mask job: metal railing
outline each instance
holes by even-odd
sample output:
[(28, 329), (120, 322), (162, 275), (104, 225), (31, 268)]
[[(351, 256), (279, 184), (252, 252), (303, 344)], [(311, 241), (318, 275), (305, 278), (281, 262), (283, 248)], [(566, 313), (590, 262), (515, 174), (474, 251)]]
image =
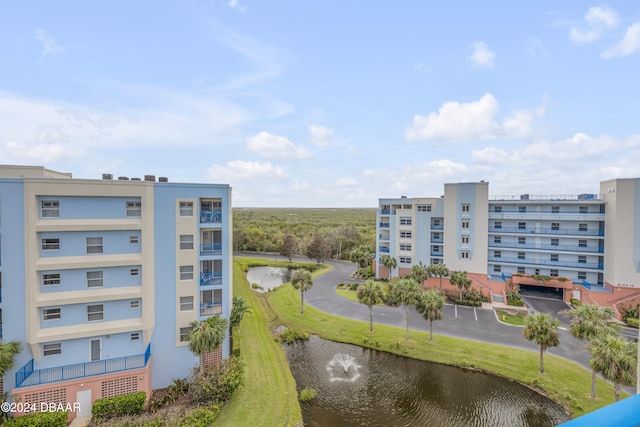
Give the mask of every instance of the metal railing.
[(222, 312), (222, 303), (216, 303), (213, 302), (209, 303), (204, 303), (200, 304), (200, 315), (203, 316), (217, 314), (221, 314)]
[(32, 359), (16, 372), (16, 387), (24, 387), (86, 377), (142, 368), (146, 366), (150, 356), (150, 345), (148, 345), (144, 353), (136, 355), (114, 358), (88, 362), (34, 370), (34, 361)]
[(515, 242), (505, 242), (497, 243), (493, 241), (488, 241), (488, 247), (505, 248), (509, 248), (518, 250), (531, 249), (545, 250), (567, 252), (581, 252), (600, 253), (604, 253), (604, 246), (590, 246), (568, 245), (537, 244), (531, 243), (522, 244)]
[(390, 251), (388, 247), (381, 247), (383, 246), (379, 247), (379, 252), (384, 253), (389, 253)]
[(517, 227), (501, 227), (489, 226), (489, 232), (505, 233), (528, 234), (538, 234), (561, 235), (591, 236), (604, 236), (604, 230), (599, 230), (589, 229), (585, 230), (561, 228), (543, 228), (523, 227), (525, 228)]
[(203, 286), (218, 285), (222, 284), (222, 272), (210, 272), (206, 273), (201, 273), (200, 278), (200, 285)]
[(380, 223), (379, 224), (380, 228), (389, 228), (390, 226), (390, 224), (388, 223), (382, 222)]
[(552, 195), (535, 195), (531, 194), (513, 195), (496, 195), (488, 197), (490, 201), (521, 201), (523, 202), (530, 201), (596, 201), (603, 200), (602, 194), (583, 193), (585, 194)]
[(204, 243), (200, 245), (200, 255), (220, 255), (222, 252), (222, 244), (220, 243)]
[(537, 265), (541, 266), (564, 267), (584, 269), (590, 269), (603, 270), (603, 263), (584, 262), (586, 263), (570, 261), (556, 261), (536, 259), (522, 259), (514, 257), (501, 257), (490, 256), (488, 260), (492, 262), (525, 265)]
[(208, 211), (202, 210), (200, 213), (200, 223), (222, 223), (221, 218), (222, 214), (221, 210)]

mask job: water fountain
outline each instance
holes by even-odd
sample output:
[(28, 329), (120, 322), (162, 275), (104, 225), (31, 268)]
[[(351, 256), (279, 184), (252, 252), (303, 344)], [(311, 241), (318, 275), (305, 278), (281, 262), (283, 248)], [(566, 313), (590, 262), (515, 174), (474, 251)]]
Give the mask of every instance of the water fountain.
[(326, 368), (329, 373), (331, 382), (337, 381), (354, 382), (360, 377), (359, 369), (361, 366), (357, 363), (357, 359), (349, 354), (337, 353), (328, 363)]

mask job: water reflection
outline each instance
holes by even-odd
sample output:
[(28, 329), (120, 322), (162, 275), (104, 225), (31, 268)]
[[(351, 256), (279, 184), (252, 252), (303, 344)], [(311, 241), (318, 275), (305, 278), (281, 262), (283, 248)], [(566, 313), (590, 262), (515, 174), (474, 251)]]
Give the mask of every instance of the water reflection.
[(328, 341), (313, 336), (309, 342), (284, 346), (299, 391), (310, 386), (318, 391), (318, 398), (302, 405), (304, 425), (316, 426), (442, 426), (514, 427), (519, 426), (541, 427), (554, 426), (569, 418), (560, 405), (521, 385), (498, 377), (448, 366), (405, 358), (386, 353)]
[(260, 266), (262, 267), (252, 267), (247, 271), (246, 276), (249, 284), (257, 283), (261, 288), (253, 289), (259, 292), (266, 292), (272, 290), (281, 285), (291, 280), (291, 272), (288, 268), (276, 267)]

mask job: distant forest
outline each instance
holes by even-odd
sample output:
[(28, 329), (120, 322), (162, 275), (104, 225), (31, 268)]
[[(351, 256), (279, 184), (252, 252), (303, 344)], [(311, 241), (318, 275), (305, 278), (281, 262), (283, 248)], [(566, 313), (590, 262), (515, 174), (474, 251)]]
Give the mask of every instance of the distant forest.
[(326, 258), (349, 259), (350, 252), (357, 247), (364, 245), (374, 248), (376, 225), (376, 208), (233, 208), (233, 250), (275, 252), (282, 252), (285, 246), (294, 247), (294, 253), (305, 256), (311, 253), (308, 248), (320, 245), (328, 251)]

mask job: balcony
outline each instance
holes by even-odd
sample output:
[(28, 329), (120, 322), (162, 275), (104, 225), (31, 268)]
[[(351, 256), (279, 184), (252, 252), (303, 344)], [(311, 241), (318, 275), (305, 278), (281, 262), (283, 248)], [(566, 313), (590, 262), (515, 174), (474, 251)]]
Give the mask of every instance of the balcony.
[(222, 214), (221, 210), (201, 210), (200, 215), (200, 223), (220, 223), (222, 222), (221, 218)]
[(222, 272), (209, 272), (205, 273), (201, 273), (200, 278), (200, 286), (221, 285), (222, 283)]
[(150, 344), (146, 349), (145, 353), (136, 355), (75, 364), (35, 370), (33, 369), (34, 363), (33, 358), (19, 370), (16, 373), (16, 387), (24, 387), (74, 379), (142, 368), (146, 366), (150, 356)]
[(390, 253), (390, 251), (388, 247), (380, 246), (379, 248), (379, 252), (382, 253)]
[(518, 250), (530, 249), (537, 250), (544, 250), (564, 252), (573, 252), (596, 253), (604, 253), (604, 247), (602, 246), (559, 245), (543, 244), (520, 244), (516, 242), (509, 242), (497, 243), (489, 240), (488, 246), (492, 248), (510, 248)]
[(599, 230), (589, 229), (585, 230), (561, 228), (542, 228), (526, 227), (522, 228), (518, 227), (501, 227), (489, 226), (489, 232), (507, 234), (511, 233), (518, 234), (534, 234), (539, 235), (546, 234), (551, 235), (584, 236), (604, 236), (604, 230)]
[(222, 303), (208, 302), (200, 304), (200, 316), (207, 316), (215, 314), (221, 314), (222, 312)]
[(439, 251), (433, 251), (433, 249), (430, 253), (430, 256), (439, 257), (443, 257), (443, 252)]
[(200, 245), (200, 255), (203, 256), (208, 256), (221, 255), (222, 253), (222, 244), (220, 243), (204, 243)]
[(386, 222), (380, 222), (379, 225), (380, 228), (389, 228), (390, 226), (390, 224)]
[(379, 236), (379, 240), (390, 240), (390, 236), (388, 235), (380, 234)]
[(381, 209), (380, 212), (381, 215), (389, 215), (391, 211), (389, 210), (391, 209)]
[(533, 265), (549, 267), (565, 267), (579, 269), (603, 270), (603, 264), (601, 263), (586, 262), (586, 263), (575, 261), (556, 261), (537, 259), (520, 259), (516, 257), (501, 257), (489, 256), (488, 261), (496, 263), (504, 264)]

